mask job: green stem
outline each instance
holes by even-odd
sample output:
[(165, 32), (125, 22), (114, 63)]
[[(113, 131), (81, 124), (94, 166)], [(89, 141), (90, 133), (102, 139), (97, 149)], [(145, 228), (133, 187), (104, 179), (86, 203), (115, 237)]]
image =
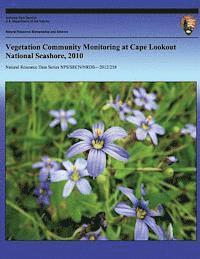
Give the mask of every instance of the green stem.
[[(164, 172), (165, 170), (166, 169), (158, 168), (146, 167), (148, 168), (113, 168), (116, 170), (123, 170), (136, 172), (140, 173), (141, 172)], [(196, 172), (196, 168), (194, 167), (186, 167), (182, 168), (177, 168), (173, 169), (175, 173), (176, 172), (188, 173), (191, 172)]]
[(56, 157), (53, 158), (51, 159), (59, 163), (62, 163), (64, 160), (60, 158), (54, 158)]
[(65, 132), (62, 132), (61, 134), (60, 141), (59, 150), (58, 157), (61, 157), (63, 150), (63, 144), (65, 137)]
[(77, 231), (75, 231), (73, 235), (70, 237), (61, 237), (53, 233), (49, 230), (46, 227), (41, 220), (39, 223), (33, 216), (32, 216), (16, 205), (10, 201), (8, 200), (6, 200), (6, 204), (27, 218), (31, 221), (32, 221), (34, 225), (38, 226), (44, 233), (47, 238), (48, 239), (53, 238), (51, 239), (58, 240), (74, 240), (77, 233)]
[[(107, 217), (108, 221), (109, 220), (113, 217), (112, 216), (110, 212), (109, 200), (110, 186), (110, 179), (109, 174), (107, 170), (105, 170), (105, 174), (106, 180), (103, 186), (104, 187), (105, 201), (105, 210)], [(108, 164), (110, 164), (110, 159), (108, 159)]]
[(29, 219), (30, 220), (36, 225), (38, 225), (37, 221), (33, 218), (35, 217), (33, 217), (26, 212), (22, 209), (10, 201), (8, 200), (6, 200), (6, 204), (17, 211), (18, 212)]
[(25, 90), (26, 86), (24, 82), (21, 86), (21, 96), (20, 94), (21, 100), (21, 111), (24, 112), (25, 110)]

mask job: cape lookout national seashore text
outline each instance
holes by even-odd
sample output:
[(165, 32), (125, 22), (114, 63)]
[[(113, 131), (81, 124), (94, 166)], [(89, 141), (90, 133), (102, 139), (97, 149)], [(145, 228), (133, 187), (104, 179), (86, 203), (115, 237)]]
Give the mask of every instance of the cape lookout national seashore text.
[(39, 50), (46, 50), (48, 51), (53, 50), (51, 51), (60, 50), (71, 50), (76, 51), (87, 50), (91, 50), (116, 51), (131, 50), (136, 51), (157, 50), (176, 50), (176, 44), (174, 44), (168, 45), (163, 43), (161, 44), (151, 44), (153, 43), (145, 44), (138, 44), (134, 43), (128, 44), (122, 44), (118, 45), (114, 44), (97, 44), (95, 45), (87, 43), (83, 44), (79, 44), (59, 45), (52, 45), (45, 43), (44, 44), (38, 45), (30, 44), (26, 45), (22, 44), (20, 45), (6, 44), (6, 49), (10, 51), (14, 51), (16, 52), (21, 51), (25, 51), (32, 50), (30, 51)]

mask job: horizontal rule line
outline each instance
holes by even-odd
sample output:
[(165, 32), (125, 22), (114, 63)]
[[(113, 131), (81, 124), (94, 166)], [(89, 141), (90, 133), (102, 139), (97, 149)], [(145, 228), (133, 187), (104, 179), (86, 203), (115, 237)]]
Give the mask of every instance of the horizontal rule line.
[(9, 14), (176, 14), (183, 13), (185, 14), (198, 13), (198, 8), (189, 8), (191, 9), (185, 8), (155, 8), (151, 9), (135, 8), (137, 9), (129, 8), (72, 8), (68, 9), (62, 8), (63, 9), (47, 8), (6, 8), (6, 13)]
[(31, 37), (27, 36), (22, 37), (18, 36), (7, 36), (5, 38), (15, 39), (13, 38), (24, 39), (28, 38), (35, 39), (39, 38), (58, 39), (88, 39), (92, 38), (91, 39), (107, 39), (105, 38), (110, 39), (108, 38), (115, 39), (129, 39), (133, 38), (134, 39), (147, 38), (151, 39), (149, 38), (163, 39), (167, 38), (168, 39), (197, 39), (200, 37), (174, 37), (176, 36), (170, 37), (166, 36), (160, 37), (144, 37), (126, 37), (118, 36), (120, 37), (114, 36), (100, 36), (94, 37), (96, 36), (84, 37), (79, 36), (69, 37), (41, 37)]

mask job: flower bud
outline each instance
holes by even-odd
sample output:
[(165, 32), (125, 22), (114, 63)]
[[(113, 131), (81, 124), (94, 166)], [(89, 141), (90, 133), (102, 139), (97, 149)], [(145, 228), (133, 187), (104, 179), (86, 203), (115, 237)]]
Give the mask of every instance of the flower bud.
[(100, 175), (96, 178), (98, 183), (100, 184), (104, 184), (106, 181), (106, 176), (105, 176), (102, 174)]
[(172, 168), (168, 168), (164, 170), (164, 174), (168, 176), (169, 177), (173, 177), (174, 173), (174, 170)]
[(149, 146), (153, 145), (152, 142), (151, 138), (148, 136), (147, 136), (144, 142), (147, 146)]
[(178, 126), (174, 126), (173, 129), (174, 134), (175, 133), (179, 133), (180, 132), (180, 128)]

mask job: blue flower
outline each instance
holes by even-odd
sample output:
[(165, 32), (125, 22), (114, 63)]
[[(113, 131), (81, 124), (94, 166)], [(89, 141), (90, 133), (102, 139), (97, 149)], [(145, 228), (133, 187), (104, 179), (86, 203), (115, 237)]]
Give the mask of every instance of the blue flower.
[(83, 152), (89, 150), (88, 158), (87, 160), (88, 164), (87, 168), (90, 176), (96, 177), (103, 171), (106, 165), (106, 153), (116, 159), (126, 162), (129, 157), (128, 153), (124, 149), (113, 143), (113, 141), (126, 137), (127, 135), (126, 131), (120, 127), (112, 127), (104, 132), (104, 124), (100, 122), (101, 123), (94, 124), (92, 128), (92, 132), (86, 129), (79, 129), (75, 131), (68, 136), (71, 138), (77, 138), (83, 140), (70, 147), (67, 153), (67, 157), (69, 158), (73, 156)]
[(83, 240), (92, 241), (101, 240), (109, 240), (104, 236), (102, 236), (101, 232), (102, 232), (100, 227), (97, 231), (85, 233), (87, 234), (79, 240)]
[(41, 182), (38, 187), (34, 190), (34, 196), (35, 194), (38, 198), (37, 200), (38, 204), (44, 205), (48, 205), (47, 206), (50, 204), (50, 197), (52, 193), (50, 189), (50, 186), (48, 182)]
[(177, 162), (179, 160), (174, 156), (169, 156), (165, 159), (167, 159), (167, 163), (170, 165), (171, 165)]
[(135, 97), (134, 101), (137, 106), (143, 107), (147, 110), (155, 110), (157, 109), (157, 105), (155, 101), (156, 97), (156, 95), (152, 93), (147, 93), (145, 89), (144, 88), (141, 88), (137, 89), (133, 89), (133, 93)]
[(195, 139), (196, 137), (196, 126), (192, 124), (186, 124), (184, 128), (182, 128), (181, 133), (181, 134), (185, 135), (189, 134), (191, 137)]
[(71, 110), (65, 111), (61, 109), (62, 110), (52, 110), (48, 113), (51, 115), (55, 117), (55, 118), (49, 125), (50, 127), (54, 127), (58, 124), (60, 123), (62, 132), (63, 131), (66, 131), (68, 127), (68, 123), (73, 124), (71, 125), (76, 125), (77, 123), (77, 121), (71, 116), (75, 115), (75, 111), (73, 110)]
[(119, 114), (120, 119), (124, 121), (126, 119), (126, 115), (129, 113), (131, 113), (131, 110), (129, 106), (124, 102), (124, 103), (122, 102), (119, 95), (118, 94), (114, 102), (109, 102), (109, 106), (115, 109)]
[(89, 175), (87, 169), (87, 162), (86, 160), (82, 158), (78, 158), (75, 163), (74, 165), (69, 161), (67, 161), (63, 162), (63, 166), (64, 166), (66, 170), (60, 170), (55, 172), (51, 174), (51, 182), (67, 181), (67, 182), (64, 187), (63, 192), (63, 197), (68, 197), (71, 193), (74, 187), (76, 186), (79, 191), (83, 194), (86, 195), (91, 193), (91, 187), (87, 179), (82, 178)]
[(49, 175), (51, 175), (51, 173), (59, 169), (60, 167), (59, 163), (58, 163), (47, 156), (43, 156), (40, 162), (37, 162), (32, 165), (32, 168), (42, 168), (40, 169), (40, 173), (39, 177), (40, 181), (45, 181), (47, 180)]
[(154, 145), (157, 145), (158, 143), (157, 134), (162, 135), (166, 132), (165, 131), (163, 127), (155, 123), (151, 115), (146, 118), (142, 112), (138, 111), (133, 111), (133, 114), (136, 116), (128, 116), (126, 120), (136, 125), (137, 127), (136, 132), (136, 136), (138, 140), (143, 140), (149, 135)]
[[(157, 207), (157, 211), (156, 211), (149, 209), (148, 204), (149, 202), (144, 200), (142, 195), (140, 200), (136, 198), (134, 194), (132, 189), (127, 188), (123, 187), (119, 187), (119, 190), (125, 195), (129, 198), (133, 205), (133, 207), (131, 207), (125, 203), (121, 202), (116, 205), (115, 210), (118, 214), (129, 217), (136, 217), (136, 221), (134, 233), (134, 239), (137, 240), (148, 240), (149, 234), (149, 232), (148, 227), (152, 229), (155, 234), (157, 235), (160, 240), (163, 240), (163, 232), (161, 228), (156, 224), (154, 217), (163, 215), (163, 210), (161, 205)], [(142, 186), (142, 192), (144, 191)]]

